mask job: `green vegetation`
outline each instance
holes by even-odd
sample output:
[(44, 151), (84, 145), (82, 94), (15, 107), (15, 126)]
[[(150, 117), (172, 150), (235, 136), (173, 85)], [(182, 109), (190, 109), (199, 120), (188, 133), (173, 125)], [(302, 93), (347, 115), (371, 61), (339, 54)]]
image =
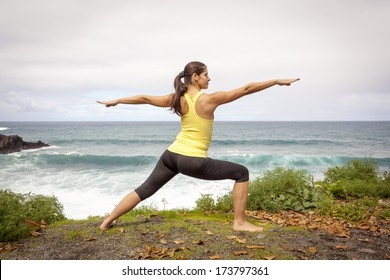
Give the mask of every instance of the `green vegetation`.
[[(390, 177), (388, 173), (380, 174), (375, 161), (368, 159), (362, 161), (354, 160), (344, 165), (330, 168), (325, 172), (325, 178), (319, 182), (313, 182), (312, 176), (303, 170), (297, 170), (278, 168), (267, 172), (262, 176), (250, 182), (248, 204), (248, 210), (261, 210), (269, 212), (276, 212), (286, 210), (302, 212), (310, 210), (318, 213), (353, 222), (360, 221), (372, 215), (386, 219), (390, 218), (390, 210), (388, 204), (388, 198), (390, 198)], [(0, 242), (15, 240), (29, 236), (30, 232), (37, 229), (42, 220), (49, 224), (53, 223), (60, 224), (66, 223), (62, 204), (53, 196), (15, 193), (9, 190), (0, 190)], [(211, 219), (217, 219), (227, 221), (232, 219), (233, 202), (232, 193), (227, 194), (215, 200), (210, 194), (203, 194), (196, 202), (196, 207), (193, 212), (185, 209), (172, 211), (157, 211), (169, 219), (176, 219), (184, 217), (199, 215), (199, 219), (206, 220), (209, 214)], [(135, 209), (124, 216), (125, 219), (141, 219), (147, 213), (156, 213), (157, 209), (141, 207)], [(33, 226), (29, 221), (36, 222)], [(102, 218), (98, 217), (97, 222)]]
[[(342, 166), (331, 167), (325, 173), (325, 178), (319, 182), (313, 182), (312, 176), (304, 170), (297, 170), (278, 168), (267, 172), (262, 176), (249, 183), (249, 194), (247, 206), (248, 210), (263, 210), (269, 212), (276, 212), (284, 210), (304, 211), (309, 210), (316, 211), (320, 213), (349, 221), (359, 221), (372, 214), (378, 204), (378, 199), (386, 199), (390, 197), (390, 177), (388, 173), (380, 174), (376, 162), (370, 159), (363, 160), (353, 160)], [(233, 211), (232, 194), (230, 193), (218, 198), (216, 203), (210, 194), (203, 194), (196, 202), (196, 209), (204, 211)], [(385, 208), (380, 211), (379, 216), (385, 218), (389, 216), (389, 211)]]
[(381, 176), (375, 161), (369, 159), (364, 160), (353, 160), (340, 167), (336, 166), (336, 167), (329, 168), (325, 174), (325, 179), (320, 183), (325, 187), (330, 190), (335, 197), (344, 199), (350, 197), (362, 198), (363, 197), (388, 198), (390, 197), (390, 176), (386, 173), (385, 175)]
[(54, 196), (35, 195), (30, 193), (26, 194), (21, 194), (15, 193), (9, 190), (0, 190), (0, 241), (7, 241), (16, 240), (28, 236), (33, 227), (28, 221), (33, 221), (39, 223), (42, 221), (45, 223), (53, 223), (53, 222), (65, 219), (63, 212), (63, 207)]
[(271, 212), (277, 212), (283, 210), (289, 210), (302, 211), (314, 208), (319, 208), (325, 202), (329, 200), (329, 194), (322, 188), (313, 184), (312, 176), (303, 170), (296, 170), (280, 168), (277, 168), (273, 170), (266, 172), (264, 176), (252, 182), (251, 181), (248, 202), (248, 210), (256, 210), (260, 209)]

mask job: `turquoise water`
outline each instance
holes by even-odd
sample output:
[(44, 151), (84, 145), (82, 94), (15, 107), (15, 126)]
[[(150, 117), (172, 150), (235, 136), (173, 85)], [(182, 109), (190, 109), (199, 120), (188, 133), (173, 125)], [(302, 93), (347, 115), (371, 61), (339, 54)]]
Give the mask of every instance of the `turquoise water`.
[[(42, 141), (49, 144), (48, 148), (5, 155), (0, 155), (0, 188), (9, 188), (15, 191), (39, 193), (57, 196), (64, 205), (67, 216), (71, 218), (82, 218), (92, 215), (102, 215), (111, 211), (115, 204), (128, 192), (139, 186), (148, 176), (161, 154), (174, 139), (180, 128), (180, 122), (0, 122), (0, 133), (7, 135), (17, 134), (27, 141)], [(390, 166), (390, 122), (216, 122), (212, 144), (209, 151), (210, 157), (237, 162), (246, 165), (250, 171), (252, 179), (275, 167), (282, 166), (287, 168), (306, 169), (317, 179), (321, 179), (328, 167), (342, 164), (352, 159), (369, 157), (376, 160), (381, 170), (387, 170)], [(142, 203), (160, 208), (193, 207), (201, 193), (211, 193), (214, 197), (222, 195), (231, 190), (232, 181), (205, 181), (178, 175), (155, 195)]]

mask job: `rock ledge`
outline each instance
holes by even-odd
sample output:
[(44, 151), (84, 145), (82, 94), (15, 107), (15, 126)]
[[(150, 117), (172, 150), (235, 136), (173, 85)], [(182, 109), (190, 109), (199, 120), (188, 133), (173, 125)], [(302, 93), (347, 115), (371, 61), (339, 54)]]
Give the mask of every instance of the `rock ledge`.
[(44, 147), (48, 147), (49, 145), (44, 143), (40, 141), (36, 142), (25, 142), (20, 136), (16, 135), (12, 135), (8, 136), (0, 134), (0, 154), (5, 154), (17, 152), (28, 149), (36, 149)]

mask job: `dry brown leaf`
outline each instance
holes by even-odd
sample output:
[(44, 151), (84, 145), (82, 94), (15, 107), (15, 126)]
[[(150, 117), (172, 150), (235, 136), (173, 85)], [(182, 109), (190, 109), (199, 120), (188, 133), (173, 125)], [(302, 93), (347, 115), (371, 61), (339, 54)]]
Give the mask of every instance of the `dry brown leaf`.
[(246, 239), (242, 239), (236, 238), (238, 239), (234, 239), (239, 243), (242, 244), (244, 244), (246, 243)]
[(160, 241), (159, 239), (159, 243), (164, 244), (162, 245), (167, 245), (168, 243), (165, 239), (161, 239)]
[(361, 225), (356, 225), (355, 228), (359, 229), (366, 230), (370, 229), (370, 226), (365, 224), (359, 224)]
[(371, 241), (367, 238), (363, 239), (358, 239), (359, 241), (364, 242), (369, 242)]
[(11, 244), (7, 244), (3, 247), (0, 247), (0, 253), (4, 253), (12, 251), (16, 249), (17, 249), (17, 247)]
[(37, 237), (41, 236), (42, 234), (42, 233), (36, 230), (34, 231), (32, 231), (30, 232), (32, 236)]
[(195, 240), (191, 242), (194, 244), (199, 245), (203, 245), (204, 243), (204, 241), (200, 240)]
[(121, 233), (125, 233), (125, 229), (123, 228), (118, 228), (118, 231)]
[(266, 247), (265, 246), (255, 245), (247, 245), (246, 247), (249, 249), (265, 249)]
[(41, 223), (31, 220), (26, 220), (25, 222), (29, 225), (37, 227), (41, 227)]
[(159, 256), (164, 256), (169, 249), (170, 248), (163, 248), (156, 250), (152, 253), (154, 253)]
[(175, 244), (183, 244), (184, 242), (184, 240), (177, 240), (173, 241)]
[(272, 255), (270, 256), (265, 256), (261, 259), (268, 260), (274, 260), (275, 258), (276, 257)]
[(150, 254), (154, 249), (154, 246), (145, 245), (145, 248), (146, 252)]
[(236, 256), (243, 255), (247, 255), (248, 253), (248, 251), (233, 251), (233, 254)]
[(230, 240), (235, 239), (239, 238), (238, 237), (234, 235), (229, 236), (225, 237)]
[(316, 254), (317, 252), (317, 248), (315, 247), (309, 247), (308, 251), (312, 254)]
[(337, 237), (348, 238), (351, 236), (349, 235), (345, 232), (342, 232), (340, 233), (335, 234)]
[(336, 245), (335, 247), (336, 249), (340, 249), (344, 250), (348, 249), (348, 246), (344, 245)]
[(215, 256), (210, 256), (209, 259), (212, 260), (216, 260), (223, 259), (223, 257), (219, 255), (213, 255)]
[(89, 241), (87, 242), (91, 241), (94, 241), (99, 240), (95, 237), (90, 237), (82, 239), (85, 241)]
[(193, 224), (197, 225), (201, 225), (204, 224), (204, 221), (198, 221)]
[(289, 251), (289, 250), (288, 246), (284, 244), (280, 244), (280, 248), (281, 246), (284, 250)]
[(241, 244), (245, 244), (246, 243), (246, 239), (241, 239), (238, 237), (234, 235), (230, 236), (225, 237), (230, 240), (234, 240)]
[(171, 253), (168, 254), (169, 257), (173, 258), (175, 253), (175, 252), (184, 250), (187, 248), (184, 246), (182, 247), (178, 247), (173, 249)]
[(214, 235), (214, 233), (209, 230), (205, 232), (208, 234), (206, 235)]

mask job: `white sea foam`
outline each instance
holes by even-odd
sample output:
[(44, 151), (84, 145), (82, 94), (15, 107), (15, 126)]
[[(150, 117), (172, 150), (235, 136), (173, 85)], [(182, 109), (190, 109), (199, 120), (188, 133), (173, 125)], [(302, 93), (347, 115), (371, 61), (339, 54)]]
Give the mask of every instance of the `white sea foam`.
[(33, 153), (39, 151), (52, 150), (57, 149), (60, 147), (58, 146), (46, 146), (48, 147), (44, 147), (33, 149), (28, 149), (20, 151), (19, 153)]
[(8, 127), (0, 127), (0, 131), (3, 131), (9, 129)]

